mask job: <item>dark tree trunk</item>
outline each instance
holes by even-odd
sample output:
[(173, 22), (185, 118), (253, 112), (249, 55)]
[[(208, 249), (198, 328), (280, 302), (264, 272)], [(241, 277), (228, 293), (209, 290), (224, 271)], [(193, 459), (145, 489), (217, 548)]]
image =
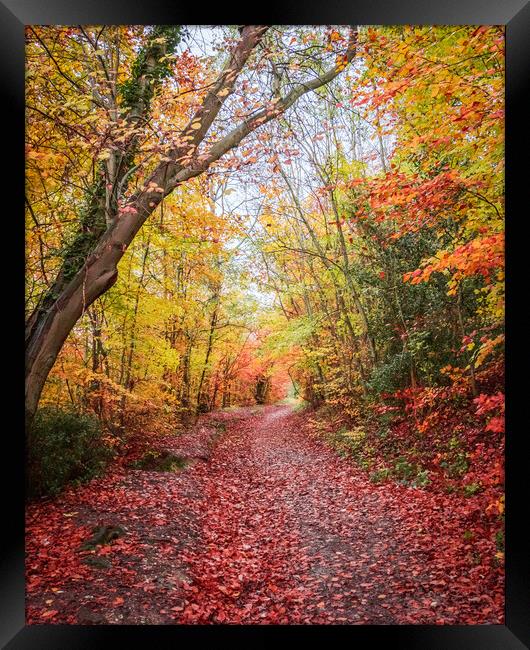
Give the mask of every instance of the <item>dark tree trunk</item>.
[(257, 380), (254, 394), (255, 398), (257, 404), (262, 405), (266, 403), (268, 399), (270, 387), (270, 378), (264, 376), (260, 376)]
[(211, 316), (208, 343), (204, 362), (198, 387), (196, 408), (197, 412), (204, 412), (208, 410), (208, 395), (203, 395), (203, 387), (213, 346), (213, 339), (217, 322), (219, 303), (219, 289), (217, 289), (212, 298), (216, 302)]

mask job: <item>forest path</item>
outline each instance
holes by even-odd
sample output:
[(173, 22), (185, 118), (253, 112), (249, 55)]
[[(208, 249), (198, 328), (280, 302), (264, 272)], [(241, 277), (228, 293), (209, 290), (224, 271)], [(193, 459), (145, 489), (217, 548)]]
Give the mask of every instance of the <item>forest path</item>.
[(390, 547), (397, 527), (396, 519), (386, 511), (381, 500), (358, 491), (347, 467), (331, 449), (310, 439), (290, 406), (272, 406), (244, 418), (222, 439), (210, 460), (204, 512), (202, 516), (202, 552), (188, 556), (188, 562), (198, 588), (184, 614), (184, 621), (206, 622), (211, 619), (226, 622), (389, 623), (393, 621), (370, 581), (370, 565), (375, 566), (379, 552)]
[[(198, 460), (177, 473), (124, 469), (65, 493), (58, 498), (28, 507), (27, 559), (28, 623), (135, 624), (223, 623), (426, 624), (503, 623), (502, 601), (491, 596), (497, 588), (493, 574), (474, 556), (464, 534), (470, 514), (463, 507), (469, 502), (455, 495), (437, 494), (391, 482), (375, 486), (350, 458), (342, 458), (308, 426), (309, 412), (295, 412), (287, 405), (232, 409), (208, 415), (197, 431), (186, 435), (197, 442), (209, 422), (224, 430), (206, 461)], [(127, 533), (119, 539), (94, 551), (79, 550), (93, 525), (122, 524)]]
[(447, 623), (465, 620), (465, 611), (474, 611), (475, 620), (485, 620), (480, 608), (490, 610), (491, 599), (474, 594), (470, 605), (466, 574), (454, 565), (455, 540), (443, 535), (445, 517), (450, 516), (430, 494), (392, 483), (377, 487), (329, 446), (306, 431), (307, 413), (294, 414), (290, 406), (268, 406), (242, 417), (221, 439), (208, 464), (203, 491), (200, 543), (185, 557), (194, 588), (189, 594), (179, 622), (388, 624), (395, 623)]

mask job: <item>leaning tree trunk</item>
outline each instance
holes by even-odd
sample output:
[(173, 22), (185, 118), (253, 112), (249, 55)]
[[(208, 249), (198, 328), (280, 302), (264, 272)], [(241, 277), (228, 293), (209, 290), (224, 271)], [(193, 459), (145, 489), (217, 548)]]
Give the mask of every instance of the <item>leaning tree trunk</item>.
[[(93, 302), (116, 282), (118, 275), (117, 265), (140, 228), (150, 214), (156, 209), (163, 196), (159, 192), (155, 197), (151, 193), (139, 192), (130, 203), (135, 206), (133, 215), (114, 220), (113, 224), (105, 233), (84, 264), (64, 288), (60, 294), (46, 310), (41, 312), (37, 325), (27, 332), (26, 349), (25, 393), (26, 399), (26, 425), (31, 423), (46, 379), (68, 335), (84, 312)], [(151, 177), (158, 183), (163, 183), (162, 177), (166, 169), (156, 171)]]
[(37, 328), (33, 330), (27, 341), (26, 350), (25, 394), (26, 400), (26, 420), (28, 425), (31, 423), (46, 379), (68, 335), (86, 308), (94, 302), (97, 297), (109, 289), (117, 279), (117, 261), (113, 260), (111, 252), (98, 258), (93, 256), (64, 289), (60, 295), (41, 317)]
[[(67, 336), (85, 309), (114, 283), (117, 277), (116, 265), (111, 262), (109, 266), (93, 268), (95, 248), (102, 240), (106, 240), (106, 232), (117, 214), (119, 193), (124, 191), (133, 165), (138, 143), (138, 134), (134, 132), (125, 145), (123, 152), (112, 161), (114, 172), (106, 176), (104, 164), (100, 164), (101, 172), (87, 196), (86, 204), (80, 209), (79, 228), (71, 244), (66, 247), (63, 263), (53, 283), (41, 297), (38, 304), (26, 322), (25, 333), (26, 359), (26, 424), (30, 424), (36, 409), (44, 383)], [(180, 39), (180, 26), (157, 26), (153, 30), (146, 47), (139, 51), (130, 79), (124, 86), (123, 98), (124, 118), (132, 129), (136, 122), (148, 116), (153, 95), (161, 81), (165, 67), (161, 57), (174, 50)], [(112, 188), (112, 196), (108, 196), (107, 182)]]

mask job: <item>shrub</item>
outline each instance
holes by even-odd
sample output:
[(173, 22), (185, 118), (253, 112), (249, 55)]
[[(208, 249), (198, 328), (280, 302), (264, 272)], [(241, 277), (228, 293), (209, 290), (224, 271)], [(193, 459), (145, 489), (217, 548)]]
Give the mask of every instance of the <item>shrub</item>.
[(347, 430), (345, 431), (342, 429), (338, 432), (341, 437), (343, 443), (353, 451), (357, 450), (363, 446), (364, 439), (366, 438), (366, 433), (362, 430), (358, 428), (352, 430)]
[(407, 482), (413, 478), (415, 474), (415, 467), (410, 463), (403, 457), (399, 457), (395, 462), (394, 467), (394, 472), (395, 476), (403, 482)]
[(505, 551), (505, 540), (504, 531), (502, 530), (498, 530), (495, 536), (496, 547), (498, 551), (503, 552)]
[(310, 403), (305, 400), (301, 398), (294, 404), (293, 408), (293, 412), (295, 413), (299, 413), (305, 411), (310, 405)]
[(53, 407), (44, 407), (37, 412), (27, 440), (27, 461), (26, 474), (27, 498), (56, 495), (70, 482), (76, 481), (81, 482), (89, 480), (102, 472), (113, 454), (112, 450), (106, 443), (98, 420), (93, 416), (78, 412), (61, 410)]
[(447, 471), (450, 478), (460, 478), (465, 475), (469, 468), (466, 455), (463, 451), (457, 454), (452, 462), (448, 464)]
[(399, 352), (388, 359), (386, 363), (380, 365), (373, 370), (368, 383), (370, 389), (377, 393), (392, 393), (407, 386), (407, 372), (410, 366), (411, 359), (409, 352)]

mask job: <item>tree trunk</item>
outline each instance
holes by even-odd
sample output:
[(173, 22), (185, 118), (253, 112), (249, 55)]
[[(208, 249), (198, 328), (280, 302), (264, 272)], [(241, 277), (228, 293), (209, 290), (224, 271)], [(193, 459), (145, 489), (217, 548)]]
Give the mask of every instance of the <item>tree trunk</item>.
[[(27, 321), (25, 332), (26, 354), (26, 425), (31, 424), (45, 381), (66, 338), (80, 316), (95, 299), (113, 285), (117, 278), (117, 261), (107, 267), (101, 265), (89, 279), (89, 265), (93, 253), (101, 241), (106, 239), (105, 233), (111, 227), (116, 216), (119, 194), (125, 190), (125, 180), (129, 176), (138, 142), (138, 135), (134, 133), (126, 145), (124, 153), (119, 161), (115, 161), (116, 172), (111, 177), (105, 178), (104, 164), (100, 164), (101, 174), (88, 194), (86, 203), (81, 212), (78, 231), (72, 243), (65, 251), (63, 263), (52, 285), (44, 294)], [(128, 83), (129, 95), (125, 97), (124, 105), (128, 110), (125, 118), (130, 125), (140, 118), (147, 116), (154, 91), (161, 81), (154, 73), (161, 56), (174, 48), (180, 39), (180, 28), (176, 26), (161, 26), (154, 29), (152, 38), (138, 55), (132, 76)], [(106, 185), (111, 182), (113, 195), (110, 203)], [(169, 38), (161, 41), (160, 36)], [(86, 277), (80, 279), (80, 272)]]
[(26, 405), (26, 424), (31, 424), (46, 379), (68, 335), (86, 308), (92, 304), (98, 296), (112, 287), (117, 278), (116, 263), (112, 263), (112, 255), (108, 254), (95, 259), (84, 267), (65, 288), (60, 296), (43, 314), (36, 328), (32, 332), (27, 342), (26, 353), (25, 389)]
[(184, 408), (188, 408), (190, 405), (190, 363), (193, 344), (192, 340), (188, 338), (188, 342), (186, 345), (186, 350), (182, 362), (182, 383), (180, 397), (181, 404)]
[(212, 297), (215, 303), (211, 318), (207, 348), (197, 392), (196, 409), (197, 414), (203, 410), (208, 408), (208, 396), (202, 394), (204, 382), (213, 345), (213, 339), (217, 320), (219, 305), (219, 289), (217, 289), (213, 297)]
[(262, 405), (267, 402), (270, 385), (270, 378), (263, 375), (260, 375), (257, 379), (256, 384), (254, 396), (255, 396), (255, 400), (258, 405)]

